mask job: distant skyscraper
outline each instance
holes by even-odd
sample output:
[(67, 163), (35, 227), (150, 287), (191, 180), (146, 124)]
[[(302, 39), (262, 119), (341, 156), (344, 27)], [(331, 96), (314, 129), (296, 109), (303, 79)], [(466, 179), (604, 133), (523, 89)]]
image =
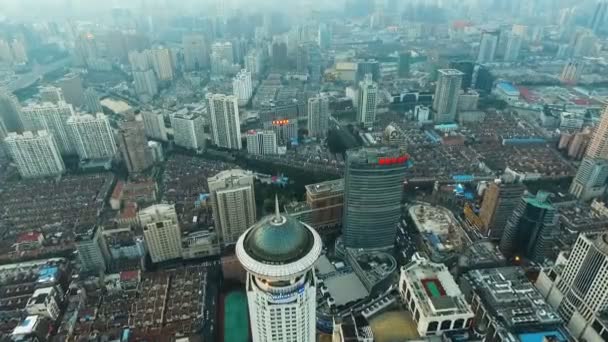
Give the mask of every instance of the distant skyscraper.
[(57, 85), (61, 88), (66, 102), (78, 108), (84, 107), (85, 103), (85, 99), (84, 90), (81, 79), (80, 75), (73, 73), (65, 75), (61, 80), (57, 81)]
[(170, 50), (167, 48), (153, 48), (155, 49), (146, 50), (151, 65), (159, 81), (169, 81), (173, 80), (174, 76), (173, 66), (171, 54)]
[(184, 53), (184, 65), (186, 70), (190, 71), (203, 68), (207, 68), (209, 65), (209, 53), (206, 44), (205, 37), (201, 35), (188, 35), (183, 37), (182, 42)]
[(21, 107), (17, 98), (11, 93), (4, 89), (0, 89), (0, 118), (2, 118), (6, 128), (10, 132), (19, 131), (23, 128), (21, 120)]
[(540, 263), (544, 261), (551, 242), (558, 227), (558, 214), (556, 209), (548, 200), (549, 193), (540, 192), (535, 196), (529, 195), (523, 196), (520, 202), (508, 220), (500, 242), (500, 249), (505, 256), (509, 258), (518, 257), (524, 257), (533, 261)]
[(145, 132), (143, 122), (137, 121), (133, 118), (129, 118), (129, 120), (122, 123), (119, 132), (119, 145), (123, 159), (128, 169), (129, 173), (138, 173), (143, 171), (152, 165), (152, 161), (146, 150), (147, 148), (147, 141), (145, 137)]
[(494, 61), (500, 35), (500, 31), (496, 30), (484, 30), (481, 35), (481, 39), (477, 61), (479, 63), (489, 63)]
[(162, 112), (158, 111), (143, 111), (142, 114), (143, 121), (144, 123), (145, 133), (147, 137), (155, 140), (164, 141), (168, 141), (167, 132), (165, 125), (164, 116)]
[(564, 67), (560, 76), (560, 82), (571, 85), (575, 84), (578, 82), (583, 70), (584, 66), (582, 62), (577, 60), (573, 60), (568, 62)]
[(245, 57), (245, 69), (251, 72), (253, 78), (257, 78), (261, 74), (262, 70), (262, 54), (257, 49), (253, 49), (249, 51)]
[(241, 149), (242, 145), (241, 141), (239, 112), (238, 107), (238, 99), (234, 96), (228, 96), (220, 94), (207, 94), (208, 108), (211, 121), (212, 140), (216, 146), (231, 149)]
[(371, 59), (373, 60), (362, 60), (357, 62), (356, 80), (357, 82), (365, 80), (367, 74), (372, 74), (372, 81), (376, 82), (380, 81), (380, 65), (379, 61)]
[(602, 114), (600, 122), (595, 129), (592, 139), (588, 146), (586, 154), (570, 187), (570, 193), (582, 200), (588, 200), (603, 195), (606, 189), (606, 181), (608, 178), (608, 106)]
[(76, 247), (82, 270), (86, 272), (105, 272), (107, 269), (107, 264), (110, 259), (110, 253), (107, 248), (102, 231), (102, 227), (96, 225), (82, 232), (77, 232), (75, 237)]
[(271, 56), (271, 63), (273, 68), (278, 69), (286, 69), (288, 66), (288, 62), (287, 45), (285, 42), (276, 40), (278, 41), (273, 42), (271, 46), (272, 55)]
[(521, 47), (523, 41), (523, 37), (517, 34), (510, 33), (508, 39), (505, 53), (504, 58), (505, 61), (518, 61)]
[(322, 247), (321, 238), (315, 230), (291, 217), (280, 213), (276, 200), (276, 214), (265, 217), (245, 232), (237, 241), (236, 254), (238, 259), (247, 272), (246, 286), (252, 339), (253, 342), (267, 342), (284, 341), (313, 342), (317, 340), (316, 325), (316, 280), (313, 269), (315, 263), (321, 253)]
[(220, 234), (221, 240), (224, 245), (231, 245), (236, 243), (240, 235), (255, 223), (256, 217), (256, 212), (254, 188), (254, 178), (252, 173), (237, 169), (223, 171), (212, 177), (208, 178), (208, 182), (214, 216), (216, 231)]
[(396, 238), (397, 225), (401, 216), (401, 206), (403, 182), (405, 178), (406, 165), (407, 157), (400, 154), (398, 150), (389, 148), (363, 148), (365, 149), (347, 151), (345, 177), (343, 236), (345, 246), (351, 248), (388, 248), (393, 246)]
[(605, 22), (606, 16), (608, 9), (608, 2), (602, 0), (598, 2), (596, 7), (590, 19), (589, 27), (593, 32), (597, 33), (602, 26)]
[(243, 106), (247, 104), (251, 97), (253, 92), (251, 72), (247, 70), (243, 69), (233, 78), (232, 84), (233, 88), (233, 94), (237, 97), (239, 106)]
[(358, 100), (358, 104), (357, 111), (358, 109), (357, 121), (363, 124), (365, 128), (373, 127), (374, 121), (375, 123), (378, 95), (378, 85), (372, 79), (371, 74), (367, 74), (364, 80), (359, 83)]
[(145, 53), (145, 51), (130, 51), (128, 54), (128, 58), (131, 68), (132, 72), (139, 71), (146, 71), (152, 68), (150, 59), (148, 54)]
[(317, 95), (317, 96), (309, 98), (308, 103), (308, 130), (309, 136), (320, 138), (324, 138), (327, 134), (329, 127), (329, 98), (324, 95)]
[(56, 104), (46, 103), (31, 105), (23, 108), (21, 112), (21, 119), (24, 129), (28, 131), (46, 130), (52, 133), (61, 153), (65, 155), (73, 154), (76, 152), (68, 134), (66, 123), (68, 119), (75, 114), (71, 104), (61, 101)]
[(182, 257), (182, 250), (181, 231), (174, 205), (164, 204), (157, 204), (141, 210), (138, 214), (138, 218), (143, 229), (144, 239), (153, 263), (176, 259)]
[(174, 144), (184, 148), (202, 152), (205, 148), (204, 120), (202, 116), (193, 114), (176, 114), (171, 119), (174, 135)]
[(25, 131), (21, 136), (16, 133), (9, 133), (4, 142), (7, 152), (14, 162), (22, 178), (33, 178), (62, 175), (65, 171), (65, 166), (62, 159), (56, 142), (51, 133), (44, 130), (36, 132)]
[(247, 149), (249, 154), (256, 155), (270, 155), (277, 154), (277, 136), (275, 132), (271, 130), (259, 130), (257, 131), (253, 130), (246, 133), (247, 145)]
[(399, 59), (398, 74), (400, 78), (404, 78), (409, 77), (410, 73), (411, 55), (411, 51), (407, 51), (401, 52), (399, 55)]
[(526, 189), (524, 185), (519, 183), (509, 184), (491, 183), (484, 192), (482, 204), (480, 210), (479, 217), (483, 223), (483, 227), (488, 237), (494, 240), (499, 240), (502, 236), (503, 232), (508, 220), (515, 209), (520, 203), (523, 195)]
[(69, 135), (81, 160), (96, 159), (112, 159), (116, 154), (117, 150), (113, 132), (109, 122), (105, 115), (100, 112), (95, 115), (86, 114), (82, 115), (74, 115), (67, 120), (67, 124)]
[(88, 111), (93, 114), (99, 113), (103, 113), (103, 109), (100, 102), (99, 96), (95, 89), (93, 88), (87, 88), (85, 91), (85, 96), (86, 106)]
[(39, 88), (39, 93), (41, 101), (42, 102), (47, 102), (56, 104), (61, 101), (65, 101), (62, 90), (60, 88), (52, 86), (45, 86)]
[(318, 36), (318, 43), (319, 47), (323, 50), (328, 50), (331, 46), (332, 33), (331, 26), (327, 24), (323, 23), (321, 23), (320, 25), (319, 23)]
[(595, 56), (597, 51), (596, 45), (597, 41), (597, 38), (594, 33), (587, 30), (583, 30), (576, 33), (572, 41), (572, 57), (588, 57)]
[(28, 62), (28, 57), (26, 48), (22, 41), (15, 39), (13, 39), (10, 44), (12, 53), (13, 59), (14, 62), (19, 64)]
[(464, 74), (458, 70), (454, 69), (441, 69), (437, 71), (439, 75), (436, 87), (433, 105), (433, 109), (436, 113), (435, 121), (438, 123), (450, 123), (455, 121), (457, 112), (459, 94)]
[(473, 62), (469, 61), (454, 61), (450, 63), (450, 68), (459, 70), (463, 73), (462, 84), (461, 88), (466, 91), (472, 87), (473, 83), (473, 77), (475, 66)]
[(133, 74), (135, 90), (138, 95), (142, 98), (146, 100), (153, 98), (158, 92), (158, 84), (153, 69), (149, 69), (146, 71), (134, 71)]

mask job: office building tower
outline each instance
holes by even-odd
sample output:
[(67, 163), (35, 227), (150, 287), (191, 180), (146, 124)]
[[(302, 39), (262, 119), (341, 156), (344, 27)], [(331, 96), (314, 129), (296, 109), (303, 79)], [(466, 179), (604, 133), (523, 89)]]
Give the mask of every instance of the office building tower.
[(593, 32), (587, 31), (581, 31), (576, 33), (572, 42), (572, 56), (576, 58), (587, 57), (592, 57), (596, 55), (597, 51), (597, 38)]
[(184, 66), (186, 71), (199, 70), (197, 69), (207, 68), (209, 65), (209, 51), (208, 53), (205, 37), (201, 35), (187, 35), (183, 37), (182, 42), (184, 54)]
[(450, 69), (455, 69), (460, 71), (463, 73), (462, 82), (461, 86), (462, 90), (467, 91), (473, 86), (473, 77), (475, 66), (473, 62), (469, 61), (454, 61), (449, 63)]
[(145, 71), (151, 69), (151, 65), (149, 56), (143, 51), (130, 51), (128, 54), (129, 63), (133, 72), (138, 71)]
[(542, 271), (536, 283), (537, 288), (546, 296), (548, 302), (556, 309), (565, 322), (573, 338), (578, 341), (608, 341), (608, 322), (604, 319), (606, 310), (608, 306), (608, 234), (596, 234), (590, 235), (580, 234), (569, 254), (561, 254), (554, 267)]
[(275, 69), (283, 70), (287, 68), (289, 63), (288, 58), (288, 52), (287, 45), (284, 41), (275, 40), (271, 46), (271, 66)]
[(11, 50), (13, 59), (13, 62), (17, 64), (23, 64), (28, 63), (29, 60), (28, 57), (26, 48), (22, 41), (15, 39), (13, 39), (10, 43)]
[(410, 73), (411, 56), (411, 52), (410, 50), (399, 53), (398, 70), (398, 74), (400, 78), (405, 78), (409, 77)]
[(168, 141), (167, 133), (167, 129), (165, 125), (165, 122), (163, 113), (159, 111), (144, 111), (141, 115), (144, 123), (145, 135), (149, 138), (156, 140), (163, 141)]
[(560, 82), (567, 84), (572, 85), (576, 84), (579, 80), (583, 70), (584, 65), (581, 61), (577, 60), (572, 60), (567, 63), (564, 67), (560, 76)]
[(28, 131), (46, 130), (52, 134), (59, 148), (61, 154), (70, 155), (76, 152), (68, 134), (66, 123), (68, 119), (74, 115), (72, 105), (62, 101), (56, 104), (48, 103), (36, 104), (32, 104), (21, 109), (21, 119), (24, 129)]
[(308, 132), (309, 136), (318, 138), (322, 138), (326, 137), (329, 127), (329, 99), (326, 95), (320, 94), (316, 96), (309, 98), (308, 103)]
[(503, 232), (508, 220), (515, 209), (519, 205), (526, 188), (523, 184), (517, 183), (491, 183), (484, 192), (481, 206), (479, 216), (482, 222), (485, 234), (492, 240), (499, 240), (502, 236)]
[(158, 84), (153, 69), (149, 69), (146, 71), (134, 71), (133, 74), (135, 90), (138, 96), (143, 99), (148, 100), (154, 97), (158, 92)]
[(504, 58), (505, 61), (518, 61), (520, 52), (523, 40), (523, 37), (517, 34), (509, 33)]
[(254, 342), (294, 341), (303, 342), (316, 342), (316, 282), (313, 269), (322, 249), (321, 238), (313, 228), (279, 212), (278, 200), (276, 200), (276, 213), (262, 219), (245, 232), (237, 241), (236, 254), (238, 259), (247, 272), (246, 285), (252, 340)]
[(351, 248), (388, 248), (394, 246), (398, 222), (401, 216), (401, 204), (403, 183), (405, 175), (407, 156), (401, 155), (397, 149), (382, 147), (384, 148), (367, 148), (347, 151), (345, 177), (343, 236), (345, 246)]
[(101, 105), (99, 96), (96, 90), (92, 88), (87, 88), (85, 91), (85, 97), (86, 107), (89, 112), (93, 114), (99, 113), (103, 113), (103, 109)]
[(229, 170), (223, 171), (212, 177), (208, 178), (209, 191), (213, 210), (215, 226), (221, 240), (224, 245), (231, 245), (236, 243), (239, 237), (250, 227), (255, 223), (256, 217), (256, 211), (254, 187), (254, 175), (250, 172), (238, 169)]
[(264, 122), (264, 129), (268, 130), (272, 130), (276, 135), (278, 144), (283, 146), (297, 141), (298, 137), (298, 124), (297, 119), (284, 119), (280, 120), (276, 120), (268, 122)]
[(372, 74), (367, 74), (364, 80), (359, 83), (357, 111), (357, 121), (362, 124), (366, 128), (372, 128), (375, 121), (377, 108), (378, 92), (378, 85), (372, 79)]
[(588, 147), (584, 158), (570, 187), (570, 193), (581, 200), (588, 200), (603, 195), (606, 189), (606, 181), (608, 178), (608, 106), (602, 114), (599, 124), (596, 127)]
[(119, 139), (119, 146), (122, 157), (128, 169), (129, 173), (138, 173), (144, 171), (152, 165), (152, 160), (146, 150), (147, 146), (147, 141), (145, 137), (145, 131), (143, 122), (135, 120), (134, 118), (129, 118), (126, 122), (121, 123), (118, 135)]
[(596, 34), (603, 26), (606, 18), (606, 14), (608, 10), (608, 2), (602, 0), (597, 3), (595, 10), (590, 18), (589, 24), (589, 28)]
[(277, 136), (275, 132), (271, 130), (259, 130), (257, 131), (253, 130), (246, 133), (247, 148), (248, 153), (254, 155), (273, 155), (278, 153), (277, 142)]
[(4, 144), (8, 154), (16, 165), (19, 172), (22, 178), (35, 178), (62, 175), (65, 171), (65, 166), (61, 157), (59, 149), (52, 134), (44, 130), (35, 132), (27, 131), (20, 135), (12, 132), (4, 139)]
[(242, 68), (238, 73), (233, 79), (232, 84), (233, 89), (233, 93), (237, 98), (239, 106), (244, 106), (248, 103), (252, 96), (253, 90), (251, 72)]
[(156, 204), (139, 211), (138, 216), (139, 222), (143, 229), (144, 239), (152, 261), (154, 263), (180, 258), (182, 257), (182, 251), (181, 230), (178, 221), (174, 205), (166, 204)]
[(171, 51), (167, 48), (153, 48), (155, 49), (145, 50), (151, 65), (156, 75), (158, 80), (162, 82), (169, 81), (173, 80), (174, 76), (173, 64), (172, 59)]
[(81, 79), (80, 75), (75, 73), (71, 73), (66, 75), (61, 79), (57, 81), (57, 85), (62, 91), (66, 102), (72, 105), (76, 108), (83, 108), (85, 104), (85, 99), (84, 90)]
[(319, 23), (318, 34), (318, 45), (322, 50), (326, 50), (330, 48), (331, 46), (332, 34), (332, 30), (331, 26), (325, 23), (321, 23), (320, 25)]
[(201, 115), (188, 113), (180, 114), (182, 113), (176, 113), (171, 119), (173, 129), (174, 141), (174, 145), (188, 149), (202, 152), (205, 148), (204, 119)]
[(537, 262), (542, 263), (545, 259), (547, 251), (558, 227), (558, 216), (556, 208), (548, 201), (549, 193), (539, 192), (536, 196), (528, 195), (524, 195), (508, 220), (504, 230), (503, 235), (500, 241), (500, 251), (508, 258), (516, 258), (521, 257)]
[(103, 228), (96, 225), (91, 228), (87, 228), (82, 231), (77, 231), (75, 234), (75, 242), (81, 270), (85, 272), (104, 272), (107, 270), (110, 259), (110, 254), (108, 249), (102, 232)]
[(485, 30), (482, 31), (477, 63), (490, 63), (494, 61), (499, 40), (500, 32), (499, 30)]
[(208, 108), (211, 121), (211, 128), (212, 140), (215, 145), (219, 147), (239, 150), (242, 146), (241, 140), (239, 112), (238, 105), (238, 99), (234, 96), (229, 96), (221, 94), (207, 94), (206, 98), (208, 102)]
[(433, 104), (433, 110), (436, 112), (435, 123), (451, 123), (455, 121), (457, 112), (459, 95), (461, 89), (462, 81), (464, 74), (458, 70), (454, 69), (438, 69), (438, 77)]
[(19, 131), (23, 129), (21, 118), (21, 107), (17, 98), (17, 97), (5, 89), (0, 88), (0, 117), (3, 121), (7, 130), (10, 132)]
[(62, 90), (60, 88), (52, 86), (44, 86), (39, 88), (39, 94), (41, 102), (47, 102), (51, 103), (56, 104), (61, 101), (65, 101)]
[(220, 60), (226, 60), (230, 64), (234, 64), (234, 52), (232, 43), (228, 41), (224, 41), (222, 42), (216, 42), (212, 44), (211, 49), (211, 53), (216, 55)]
[(379, 82), (381, 74), (380, 73), (380, 62), (372, 59), (373, 60), (362, 60), (357, 62), (356, 67), (356, 81), (359, 82), (365, 80), (367, 75), (371, 74), (373, 82)]
[(262, 53), (255, 49), (250, 50), (245, 57), (245, 69), (251, 72), (253, 78), (257, 78), (261, 74), (262, 70)]
[(108, 119), (102, 112), (95, 115), (88, 114), (80, 115), (74, 115), (67, 120), (67, 124), (69, 135), (78, 155), (81, 160), (108, 159), (112, 159), (116, 154), (117, 150), (113, 132)]

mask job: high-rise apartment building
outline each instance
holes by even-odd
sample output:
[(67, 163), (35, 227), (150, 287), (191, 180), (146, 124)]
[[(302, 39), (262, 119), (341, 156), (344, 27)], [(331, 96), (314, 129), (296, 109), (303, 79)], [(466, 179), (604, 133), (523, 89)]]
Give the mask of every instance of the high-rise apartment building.
[(519, 205), (526, 188), (523, 184), (517, 183), (491, 183), (485, 191), (483, 197), (482, 204), (480, 210), (479, 216), (483, 224), (483, 228), (486, 234), (490, 239), (499, 240), (502, 236), (503, 232), (508, 220), (515, 209)]
[(367, 128), (373, 127), (375, 121), (376, 115), (378, 96), (378, 85), (372, 79), (372, 74), (367, 74), (364, 79), (364, 80), (359, 83), (357, 115), (357, 121)]
[(240, 128), (240, 122), (238, 104), (238, 99), (234, 96), (229, 96), (221, 94), (207, 94), (206, 98), (208, 102), (208, 108), (211, 121), (211, 126), (212, 140), (215, 145), (219, 147), (238, 150), (242, 148)]
[(593, 32), (597, 33), (600, 28), (605, 24), (606, 16), (608, 9), (608, 2), (602, 0), (597, 3), (595, 10), (592, 15), (589, 22), (589, 27)]
[(232, 84), (233, 90), (233, 94), (237, 97), (239, 106), (244, 106), (248, 103), (252, 96), (253, 91), (252, 82), (251, 72), (243, 68), (233, 79)]
[(21, 121), (25, 130), (29, 131), (46, 130), (52, 134), (59, 148), (61, 154), (70, 155), (76, 152), (68, 134), (66, 121), (75, 114), (71, 104), (61, 101), (56, 104), (51, 103), (33, 104), (21, 109)]
[(522, 257), (537, 262), (542, 263), (545, 259), (547, 251), (558, 227), (558, 216), (556, 208), (548, 201), (549, 193), (539, 192), (536, 196), (528, 195), (523, 196), (518, 205), (507, 222), (500, 243), (500, 249), (507, 258), (513, 258)]
[(209, 190), (211, 195), (211, 201), (213, 208), (214, 218), (216, 230), (219, 234), (221, 240), (224, 245), (230, 245), (236, 243), (240, 235), (242, 234), (255, 223), (256, 217), (256, 210), (254, 188), (254, 177), (252, 173), (238, 169), (229, 170), (223, 171), (208, 179)]
[(405, 179), (406, 162), (408, 157), (403, 155), (396, 149), (382, 147), (384, 148), (367, 148), (347, 151), (345, 177), (343, 233), (345, 247), (356, 248), (388, 248), (394, 246), (398, 222), (401, 216), (401, 206), (403, 183)]
[(608, 341), (608, 323), (605, 319), (605, 313), (608, 306), (608, 234), (590, 235), (580, 234), (570, 253), (560, 255), (554, 267), (542, 270), (536, 282), (537, 288), (546, 296), (547, 300), (558, 312), (565, 322), (573, 338), (578, 341)]
[(158, 204), (146, 208), (139, 211), (138, 216), (139, 222), (143, 229), (144, 239), (152, 261), (154, 263), (180, 258), (182, 257), (182, 251), (181, 230), (178, 221), (174, 205), (164, 204)]
[(22, 178), (33, 178), (62, 175), (65, 171), (65, 166), (61, 157), (58, 146), (52, 134), (44, 130), (35, 132), (27, 131), (21, 135), (11, 132), (4, 140), (5, 147), (7, 152), (15, 164)]
[(144, 123), (145, 133), (147, 137), (155, 140), (164, 141), (168, 141), (167, 133), (167, 129), (165, 125), (164, 116), (162, 112), (158, 111), (143, 111), (141, 115)]
[(104, 237), (102, 232), (103, 228), (96, 225), (81, 232), (76, 232), (75, 237), (76, 248), (80, 262), (81, 269), (86, 272), (104, 272), (107, 270), (110, 259), (110, 253), (105, 242)]
[(490, 63), (494, 61), (498, 45), (499, 40), (500, 32), (499, 30), (485, 30), (482, 31), (477, 62), (480, 63)]
[(608, 178), (608, 106), (604, 111), (589, 144), (584, 158), (570, 187), (570, 193), (582, 200), (589, 200), (593, 198), (601, 196), (606, 190), (606, 181)]
[(87, 88), (85, 91), (85, 97), (86, 107), (89, 113), (95, 114), (98, 113), (103, 113), (103, 109), (100, 100), (99, 96), (96, 90), (92, 88)]
[(169, 81), (173, 80), (174, 76), (173, 64), (172, 60), (171, 51), (167, 48), (156, 48), (145, 51), (148, 56), (151, 65), (159, 81)]
[(506, 49), (504, 56), (504, 61), (518, 61), (520, 52), (523, 40), (523, 36), (513, 33), (509, 33)]
[(185, 35), (182, 40), (182, 44), (184, 52), (184, 65), (186, 70), (189, 71), (200, 69), (209, 66), (209, 54), (204, 36), (200, 35)]
[(222, 42), (216, 42), (212, 44), (211, 49), (211, 68), (212, 74), (217, 75), (222, 75), (228, 73), (234, 63), (234, 50), (231, 42), (227, 41)]
[(88, 114), (80, 115), (75, 115), (69, 118), (66, 123), (68, 128), (69, 135), (78, 155), (81, 160), (104, 159), (112, 159), (116, 154), (117, 150), (113, 132), (108, 119), (102, 112), (95, 115)]
[(153, 98), (158, 92), (158, 85), (156, 77), (152, 69), (149, 69), (145, 71), (134, 71), (133, 73), (134, 85), (137, 95), (146, 100)]
[(321, 254), (322, 246), (321, 238), (315, 230), (289, 216), (280, 214), (277, 199), (275, 214), (265, 217), (240, 236), (236, 248), (236, 256), (247, 272), (246, 285), (251, 331), (253, 342), (264, 342), (287, 341), (310, 342), (316, 341), (316, 280), (313, 269), (315, 263)]
[(564, 67), (560, 76), (560, 82), (571, 85), (576, 84), (579, 80), (583, 70), (584, 65), (581, 61), (575, 60), (570, 60)]
[(277, 136), (275, 132), (271, 130), (253, 130), (246, 133), (247, 149), (249, 154), (258, 155), (272, 155), (278, 153), (277, 140)]
[(329, 98), (326, 96), (321, 94), (314, 97), (309, 98), (308, 103), (308, 132), (310, 137), (324, 138), (327, 134), (329, 127)]
[(21, 120), (21, 107), (17, 98), (17, 97), (5, 89), (0, 88), (0, 118), (2, 118), (7, 130), (10, 132), (18, 131), (23, 128)]
[(461, 89), (462, 81), (464, 75), (461, 71), (454, 69), (440, 69), (438, 72), (438, 77), (433, 104), (433, 109), (436, 113), (435, 122), (440, 123), (450, 123), (455, 121), (458, 107), (459, 93)]
[(19, 64), (23, 63), (27, 63), (29, 61), (26, 48), (22, 41), (17, 39), (13, 39), (10, 43), (10, 45), (12, 53), (13, 60), (14, 62)]
[(84, 90), (81, 78), (79, 74), (71, 73), (66, 75), (57, 82), (58, 87), (61, 88), (64, 97), (66, 102), (72, 105), (76, 108), (83, 108), (85, 105), (85, 99)]
[(253, 78), (257, 78), (261, 74), (263, 65), (262, 62), (262, 53), (256, 49), (251, 49), (245, 57), (245, 69), (251, 72)]
[(130, 173), (138, 173), (143, 171), (152, 165), (152, 158), (147, 152), (147, 141), (145, 137), (145, 132), (143, 122), (135, 120), (135, 118), (129, 118), (128, 120), (122, 123), (118, 134), (119, 140), (119, 146), (122, 157)]
[(187, 113), (183, 114), (177, 112), (171, 119), (174, 135), (174, 144), (177, 146), (197, 151), (203, 151), (205, 147), (204, 118), (200, 115)]

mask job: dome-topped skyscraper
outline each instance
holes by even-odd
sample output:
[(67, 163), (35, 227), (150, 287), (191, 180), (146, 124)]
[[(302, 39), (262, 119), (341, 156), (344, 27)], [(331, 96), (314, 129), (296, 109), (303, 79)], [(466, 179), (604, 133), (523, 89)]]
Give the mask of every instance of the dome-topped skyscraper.
[(316, 285), (313, 267), (321, 252), (322, 246), (321, 238), (314, 229), (289, 216), (280, 214), (278, 200), (275, 199), (276, 211), (274, 215), (266, 216), (250, 228), (239, 238), (236, 248), (236, 255), (247, 272), (246, 286), (253, 339), (254, 342), (312, 342), (316, 341)]

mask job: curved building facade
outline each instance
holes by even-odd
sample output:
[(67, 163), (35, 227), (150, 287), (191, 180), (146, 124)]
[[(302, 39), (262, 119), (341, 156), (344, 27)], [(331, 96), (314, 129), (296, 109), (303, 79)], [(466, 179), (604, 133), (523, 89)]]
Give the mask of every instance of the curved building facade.
[(253, 342), (316, 342), (316, 287), (314, 265), (321, 253), (322, 245), (321, 239), (314, 229), (289, 216), (280, 214), (277, 201), (275, 214), (264, 218), (250, 228), (239, 238), (236, 248), (236, 256), (247, 271), (246, 286)]
[(346, 163), (343, 230), (345, 246), (349, 248), (388, 248), (393, 246), (395, 241), (398, 222), (401, 216), (401, 204), (406, 167), (408, 157), (401, 154), (397, 149), (387, 148), (364, 148), (358, 150), (348, 151)]

